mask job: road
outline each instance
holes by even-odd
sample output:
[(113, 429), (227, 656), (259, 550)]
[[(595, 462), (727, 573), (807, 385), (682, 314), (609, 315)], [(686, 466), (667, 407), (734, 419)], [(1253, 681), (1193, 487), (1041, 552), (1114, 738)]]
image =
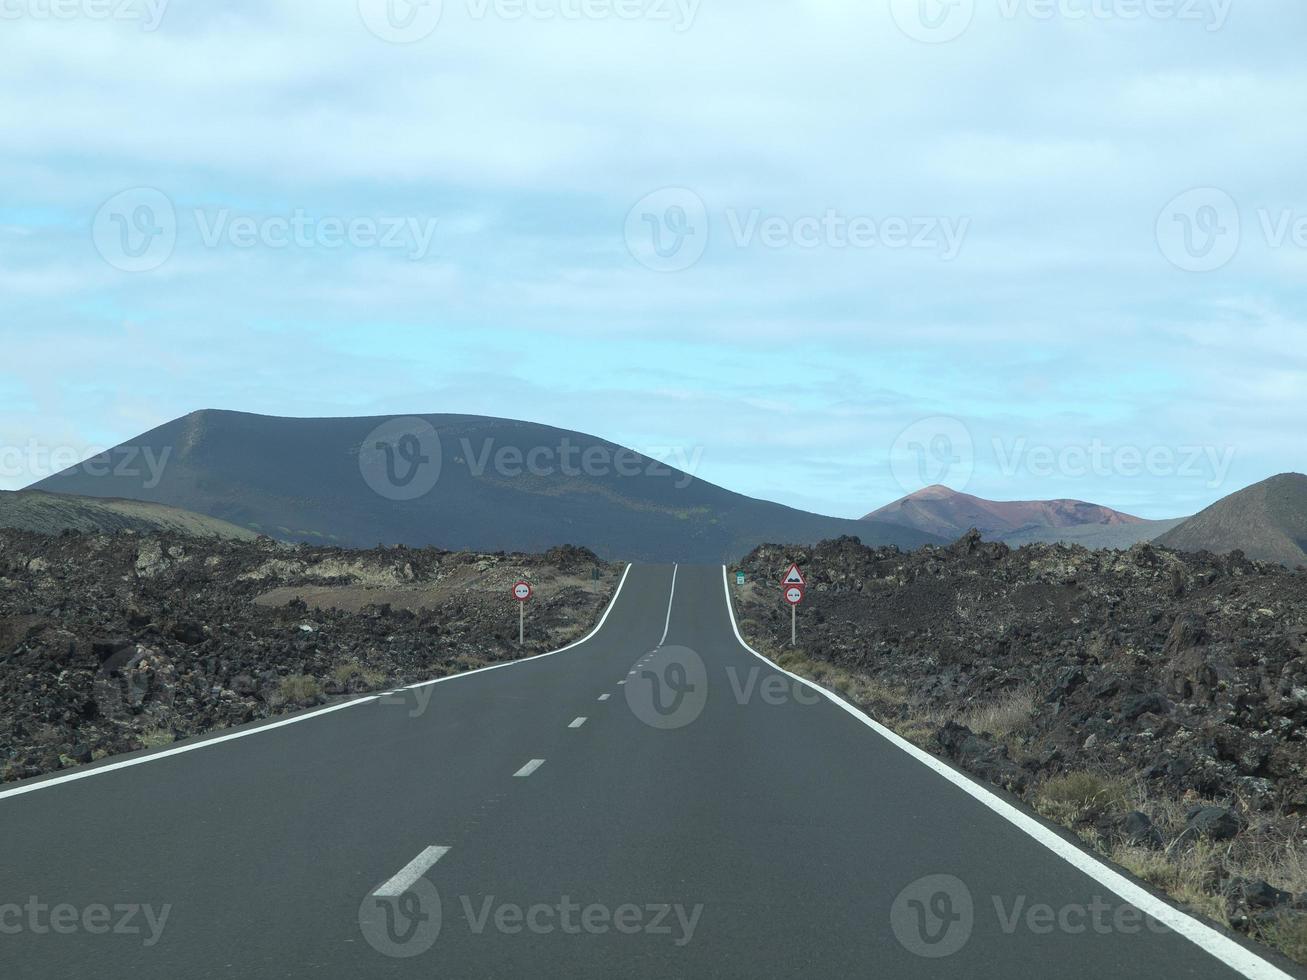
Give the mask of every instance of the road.
[(1143, 892), (1028, 815), (759, 658), (737, 636), (721, 567), (634, 566), (592, 637), (562, 652), (466, 675), (91, 775), (25, 784), (0, 794), (0, 977), (45, 978), (835, 977), (1280, 978), (1291, 974)]

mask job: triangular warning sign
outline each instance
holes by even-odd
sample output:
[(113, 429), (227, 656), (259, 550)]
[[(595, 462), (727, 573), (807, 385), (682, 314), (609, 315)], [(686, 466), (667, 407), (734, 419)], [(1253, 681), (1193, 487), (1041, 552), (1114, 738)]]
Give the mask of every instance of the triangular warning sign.
[(785, 586), (795, 585), (802, 586), (806, 584), (804, 577), (796, 564), (792, 564), (781, 582)]

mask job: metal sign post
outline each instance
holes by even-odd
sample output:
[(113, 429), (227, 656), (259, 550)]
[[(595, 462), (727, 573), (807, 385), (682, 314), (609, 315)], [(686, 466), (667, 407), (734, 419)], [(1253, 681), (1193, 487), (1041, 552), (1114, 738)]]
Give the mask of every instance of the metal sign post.
[(532, 596), (532, 587), (525, 581), (518, 581), (513, 588), (513, 598), (518, 602), (519, 610), (519, 646), (524, 645), (524, 612), (526, 603)]
[(791, 606), (791, 647), (797, 646), (797, 634), (796, 615), (797, 607), (804, 599), (804, 587), (797, 585), (787, 585), (783, 591), (784, 600)]

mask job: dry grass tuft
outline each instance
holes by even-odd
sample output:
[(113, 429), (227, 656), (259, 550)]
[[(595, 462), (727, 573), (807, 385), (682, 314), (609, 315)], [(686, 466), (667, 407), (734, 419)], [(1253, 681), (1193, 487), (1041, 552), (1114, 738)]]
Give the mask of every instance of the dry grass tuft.
[(322, 686), (316, 678), (306, 675), (292, 675), (282, 679), (279, 686), (279, 694), (282, 700), (287, 703), (297, 703), (313, 699), (322, 693)]
[(1038, 789), (1035, 801), (1036, 808), (1050, 819), (1071, 826), (1091, 821), (1104, 814), (1121, 812), (1129, 808), (1131, 799), (1128, 784), (1123, 780), (1087, 771), (1079, 771), (1049, 779)]
[(342, 686), (347, 685), (356, 675), (367, 689), (375, 689), (386, 685), (389, 678), (385, 672), (370, 668), (366, 668), (354, 661), (345, 661), (336, 665), (332, 671), (332, 677)]

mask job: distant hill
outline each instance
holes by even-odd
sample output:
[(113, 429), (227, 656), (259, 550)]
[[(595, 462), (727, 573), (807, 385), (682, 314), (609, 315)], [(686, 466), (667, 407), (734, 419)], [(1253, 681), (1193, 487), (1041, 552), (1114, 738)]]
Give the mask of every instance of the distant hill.
[[(1117, 528), (1111, 535), (1101, 535), (1102, 539), (1126, 541), (1126, 545), (1153, 537), (1167, 528), (1152, 529), (1151, 522), (1095, 504), (1065, 499), (1041, 501), (994, 501), (955, 491), (943, 485), (934, 485), (908, 495), (867, 515), (864, 520), (889, 522), (951, 539), (955, 538), (974, 527), (990, 540), (1007, 540), (1010, 535), (1030, 541), (1066, 540), (1079, 535), (1089, 541), (1100, 534), (1094, 529)], [(1083, 532), (1054, 533), (1058, 529), (1081, 528), (1090, 529)]]
[(111, 533), (122, 530), (145, 532), (170, 531), (194, 536), (248, 539), (256, 537), (254, 532), (215, 518), (159, 504), (125, 499), (105, 499), (28, 490), (16, 492), (0, 491), (0, 527), (48, 533), (59, 533), (65, 530)]
[(1110, 548), (1127, 549), (1137, 543), (1153, 541), (1163, 534), (1184, 522), (1185, 517), (1166, 520), (1144, 521), (1134, 524), (1089, 524), (1060, 527), (1032, 527), (1010, 532), (1001, 536), (1002, 541), (1013, 547), (1035, 543), (1054, 543), (1077, 544), (1090, 549)]
[(465, 415), (431, 415), (397, 421), (386, 418), (279, 418), (208, 409), (164, 424), (93, 460), (37, 483), (42, 490), (154, 501), (204, 514), (286, 540), (368, 547), (379, 544), (434, 545), (450, 549), (540, 551), (562, 543), (588, 547), (604, 558), (716, 563), (740, 557), (762, 542), (808, 543), (848, 534), (871, 544), (892, 544), (907, 548), (942, 541), (933, 534), (898, 524), (825, 517), (734, 493), (596, 437), (532, 423)]
[(1307, 564), (1307, 475), (1286, 472), (1225, 497), (1158, 539), (1157, 544), (1180, 550), (1225, 553), (1238, 549), (1251, 558), (1290, 565)]

